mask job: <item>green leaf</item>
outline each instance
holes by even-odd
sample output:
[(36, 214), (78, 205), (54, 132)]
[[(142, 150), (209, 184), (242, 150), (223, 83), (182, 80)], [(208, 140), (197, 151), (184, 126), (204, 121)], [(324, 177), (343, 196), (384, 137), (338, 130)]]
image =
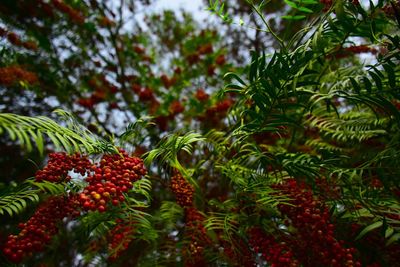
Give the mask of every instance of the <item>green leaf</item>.
[(256, 51), (251, 51), (252, 56), (252, 60), (250, 65), (249, 78), (250, 82), (254, 82), (255, 78), (257, 77), (258, 63), (258, 55)]
[(293, 2), (288, 0), (284, 0), (284, 2), (293, 8), (298, 9), (298, 5), (297, 4)]
[(371, 93), (369, 92), (371, 92), (372, 84), (367, 77), (364, 76), (363, 79), (363, 81), (365, 85), (367, 92)]
[(359, 240), (360, 239), (369, 232), (382, 226), (383, 225), (383, 221), (378, 221), (376, 222), (375, 222), (371, 224), (366, 227), (359, 233), (355, 239), (355, 240)]
[(235, 73), (231, 72), (227, 72), (223, 77), (226, 81), (226, 79), (230, 79), (232, 78), (239, 82), (240, 84), (245, 85), (247, 84)]
[(306, 13), (313, 13), (313, 10), (310, 9), (305, 7), (299, 7), (298, 10)]
[(388, 226), (385, 232), (385, 238), (388, 238), (393, 234), (394, 230), (392, 227)]
[(382, 91), (383, 88), (381, 80), (379, 76), (373, 72), (372, 71), (368, 71), (369, 75), (370, 74), (374, 81), (378, 89), (378, 90)]
[(242, 86), (235, 84), (227, 84), (224, 89), (225, 92), (241, 92), (242, 88), (243, 90)]
[(400, 240), (400, 233), (397, 233), (393, 235), (387, 240), (386, 245), (387, 246), (391, 245), (391, 244)]
[(388, 76), (388, 78), (389, 84), (391, 88), (395, 88), (396, 86), (396, 78), (395, 73), (393, 69), (390, 64), (384, 64), (382, 65), (386, 72)]
[(8, 207), (2, 207), (2, 209), (6, 210), (9, 215), (9, 216), (13, 216), (14, 212), (12, 211), (13, 210)]
[(18, 139), (21, 144), (26, 146), (28, 150), (32, 149), (31, 137), (35, 142), (40, 153), (43, 153), (44, 145), (42, 133), (47, 134), (56, 147), (56, 149), (60, 149), (62, 145), (66, 151), (71, 152), (75, 151), (82, 152), (81, 147), (85, 149), (88, 154), (99, 152), (114, 152), (118, 150), (113, 145), (97, 138), (86, 129), (75, 121), (74, 121), (72, 117), (68, 117), (69, 113), (59, 110), (57, 114), (59, 114), (69, 118), (72, 122), (70, 125), (71, 129), (61, 126), (54, 121), (46, 117), (41, 116), (37, 117), (30, 117), (6, 113), (0, 113), (0, 129), (6, 129), (12, 140)]
[(306, 16), (304, 15), (297, 15), (293, 16), (289, 15), (286, 15), (281, 17), (282, 19), (291, 20), (301, 20), (306, 18)]

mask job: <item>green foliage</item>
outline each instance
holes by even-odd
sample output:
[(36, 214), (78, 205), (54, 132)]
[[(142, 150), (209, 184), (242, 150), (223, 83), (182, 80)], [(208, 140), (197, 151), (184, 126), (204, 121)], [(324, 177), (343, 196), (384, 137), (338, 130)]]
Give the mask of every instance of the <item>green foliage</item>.
[(147, 165), (157, 160), (162, 165), (166, 163), (174, 168), (181, 169), (180, 165), (178, 161), (178, 152), (183, 151), (190, 155), (193, 151), (193, 143), (200, 142), (204, 141), (204, 139), (200, 134), (196, 133), (187, 133), (182, 136), (176, 134), (166, 137), (158, 143), (158, 148), (151, 151), (145, 156), (145, 161)]
[[(85, 15), (84, 24), (60, 8), (56, 17), (70, 17), (50, 27), (51, 18), (40, 20), (46, 30), (39, 39), (44, 59), (52, 59), (48, 78), (39, 70), (40, 86), (56, 84), (63, 92), (40, 91), (21, 80), (25, 90), (48, 96), (56, 95), (58, 100), (65, 101), (65, 110), (55, 111), (62, 120), (60, 124), (45, 116), (24, 116), (8, 113), (0, 113), (0, 129), (29, 151), (36, 145), (43, 155), (46, 137), (60, 150), (82, 153), (97, 163), (103, 154), (119, 153), (115, 145), (124, 147), (130, 154), (143, 155), (149, 175), (125, 186), (121, 197), (104, 211), (81, 211), (64, 230), (66, 237), (78, 245), (67, 252), (75, 255), (83, 254), (85, 265), (165, 266), (247, 266), (246, 257), (254, 264), (276, 264), (270, 256), (273, 246), (286, 246), (285, 251), (304, 266), (328, 265), (315, 262), (322, 253), (326, 258), (338, 253), (312, 251), (316, 247), (329, 248), (328, 244), (339, 246), (364, 265), (394, 266), (396, 261), (388, 251), (398, 248), (400, 237), (399, 218), (400, 156), (399, 30), (395, 14), (390, 15), (383, 7), (388, 1), (371, 2), (368, 8), (353, 1), (316, 1), (286, 0), (282, 1), (246, 1), (246, 29), (255, 29), (257, 38), (245, 68), (236, 68), (228, 62), (234, 61), (224, 44), (234, 40), (208, 29), (198, 30), (194, 20), (184, 12), (181, 19), (169, 11), (145, 17), (149, 34), (137, 25), (131, 33), (124, 27), (126, 11), (97, 1), (69, 1), (69, 9)], [(0, 197), (0, 215), (13, 217), (44, 195), (76, 194), (77, 199), (91, 194), (99, 203), (117, 191), (96, 176), (78, 177), (67, 183), (36, 182), (30, 178), (15, 188), (6, 185)], [(229, 12), (237, 7), (218, 1), (209, 1), (209, 10), (227, 24), (227, 33), (231, 33), (236, 15)], [(110, 233), (123, 222), (134, 226), (116, 247), (110, 246)], [(71, 54), (61, 49), (67, 59), (60, 59), (50, 50), (60, 48), (53, 36), (64, 36), (71, 44)], [(15, 52), (21, 62), (28, 61), (37, 68), (40, 60), (18, 47)], [(16, 28), (29, 29), (30, 23), (11, 17), (5, 22)], [(257, 228), (266, 235), (254, 241), (248, 233)], [(91, 171), (101, 171), (118, 181), (111, 169), (94, 167)], [(260, 50), (261, 35), (266, 37), (271, 48), (264, 51)], [(11, 96), (10, 88), (19, 88), (18, 84), (4, 83), (4, 90)], [(121, 250), (127, 252), (111, 264), (110, 257)], [(127, 176), (137, 170), (127, 164), (122, 166)], [(99, 183), (87, 188), (85, 180), (89, 177)], [(185, 178), (176, 183), (177, 171)], [(95, 251), (88, 249), (88, 242), (97, 246)], [(272, 16), (283, 18), (278, 26)], [(368, 244), (370, 238), (383, 245)], [(298, 240), (306, 232), (308, 240)], [(48, 256), (45, 252), (33, 260)], [(311, 240), (313, 245), (301, 250)], [(227, 84), (222, 87), (222, 74)], [(55, 242), (63, 242), (60, 234)], [(60, 34), (65, 27), (69, 34)]]
[(213, 0), (209, 0), (209, 5), (208, 10), (213, 13), (220, 17), (224, 22), (229, 24), (233, 22), (233, 19), (231, 18), (229, 13), (225, 11), (225, 3), (224, 3), (220, 1), (216, 0), (213, 3)]
[[(75, 152), (85, 152), (91, 154), (95, 153), (116, 151), (115, 147), (111, 146), (105, 142), (100, 140), (92, 135), (88, 130), (78, 126), (72, 120), (70, 127), (64, 127), (49, 118), (41, 116), (35, 117), (30, 117), (13, 114), (2, 113), (0, 116), (0, 133), (7, 132), (12, 140), (18, 140), (22, 145), (26, 147), (28, 151), (32, 150), (32, 139), (42, 155), (44, 148), (44, 135), (46, 135), (53, 143), (58, 150), (63, 149), (70, 153)], [(61, 111), (57, 111), (57, 113), (68, 117), (68, 113)]]
[(315, 0), (309, 0), (305, 1), (301, 0), (297, 0), (293, 1), (285, 0), (285, 3), (295, 10), (296, 11), (300, 13), (301, 15), (288, 15), (282, 16), (283, 19), (294, 20), (301, 20), (306, 18), (306, 15), (302, 15), (304, 14), (311, 14), (315, 11), (309, 8), (315, 7), (319, 2)]
[(19, 187), (15, 189), (10, 192), (2, 191), (0, 198), (0, 214), (3, 215), (8, 214), (9, 216), (13, 216), (20, 213), (24, 211), (29, 204), (39, 202), (39, 190), (31, 189), (33, 188), (25, 186), (23, 187)]
[(183, 217), (183, 210), (179, 205), (174, 202), (168, 201), (164, 201), (160, 206), (160, 217), (164, 222), (164, 224), (167, 229), (171, 229), (175, 228), (176, 222)]

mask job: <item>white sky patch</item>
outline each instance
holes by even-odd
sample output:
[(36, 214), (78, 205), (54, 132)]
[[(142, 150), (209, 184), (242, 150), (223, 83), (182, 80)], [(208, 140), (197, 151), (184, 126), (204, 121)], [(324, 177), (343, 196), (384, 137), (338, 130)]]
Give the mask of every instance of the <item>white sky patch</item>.
[(165, 9), (169, 9), (176, 10), (182, 9), (188, 12), (192, 12), (195, 16), (196, 18), (201, 19), (209, 15), (209, 12), (206, 11), (207, 6), (204, 4), (202, 0), (158, 0), (157, 3), (152, 6), (150, 6), (150, 10), (153, 11), (160, 11)]

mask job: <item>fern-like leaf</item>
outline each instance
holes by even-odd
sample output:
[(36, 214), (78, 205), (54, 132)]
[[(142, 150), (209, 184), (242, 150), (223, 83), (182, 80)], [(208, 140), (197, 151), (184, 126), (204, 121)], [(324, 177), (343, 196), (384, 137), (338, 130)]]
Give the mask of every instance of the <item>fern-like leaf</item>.
[[(12, 140), (17, 140), (30, 151), (32, 148), (31, 138), (34, 141), (40, 153), (43, 153), (44, 147), (43, 135), (47, 135), (58, 149), (64, 149), (70, 153), (75, 152), (84, 152), (89, 154), (103, 152), (115, 152), (118, 150), (113, 146), (104, 141), (97, 138), (86, 129), (73, 123), (72, 129), (61, 126), (57, 123), (49, 118), (41, 116), (37, 117), (30, 117), (7, 113), (0, 113), (0, 133), (7, 131)], [(65, 117), (69, 117), (68, 113), (57, 110), (57, 114), (61, 114)]]
[(15, 192), (6, 193), (0, 196), (0, 214), (3, 215), (6, 213), (10, 216), (13, 216), (20, 213), (25, 210), (29, 202), (39, 202), (39, 190), (30, 188), (32, 187), (24, 187), (19, 190)]

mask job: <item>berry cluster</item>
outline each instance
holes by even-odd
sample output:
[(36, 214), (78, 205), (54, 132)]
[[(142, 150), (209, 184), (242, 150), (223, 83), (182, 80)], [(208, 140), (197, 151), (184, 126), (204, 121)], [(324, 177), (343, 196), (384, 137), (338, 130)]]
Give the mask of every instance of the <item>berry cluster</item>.
[(77, 103), (81, 106), (89, 109), (93, 108), (94, 105), (99, 103), (105, 100), (105, 96), (106, 98), (105, 92), (101, 91), (95, 91), (90, 97), (86, 98), (82, 98), (78, 99)]
[(192, 185), (177, 171), (174, 172), (176, 173), (172, 176), (171, 181), (170, 187), (172, 191), (175, 195), (176, 197), (176, 201), (180, 206), (185, 207), (189, 207), (193, 205), (193, 199), (194, 189)]
[[(342, 227), (339, 229), (343, 230), (343, 237), (349, 239), (349, 242), (354, 242), (355, 245), (360, 247), (360, 249), (364, 252), (362, 256), (364, 266), (370, 267), (393, 266), (399, 266), (400, 258), (400, 244), (393, 243), (389, 245), (386, 244), (387, 240), (382, 234), (380, 229), (375, 229), (369, 232), (364, 236), (360, 240), (354, 241), (356, 237), (365, 226), (356, 223), (352, 223), (349, 227)], [(367, 224), (371, 223), (370, 221), (366, 221)]]
[(89, 170), (92, 164), (86, 157), (83, 157), (79, 154), (69, 155), (65, 153), (51, 153), (49, 156), (49, 160), (47, 164), (43, 169), (36, 172), (35, 177), (36, 181), (39, 182), (43, 181), (58, 182), (68, 181), (71, 179), (68, 173), (71, 169), (82, 175), (85, 175), (86, 171)]
[[(10, 235), (3, 249), (4, 253), (9, 260), (16, 263), (21, 262), (25, 257), (32, 256), (34, 252), (38, 252), (43, 251), (44, 247), (49, 243), (51, 239), (58, 231), (58, 226), (65, 217), (69, 217), (74, 218), (80, 215), (81, 209), (88, 210), (97, 210), (101, 212), (105, 211), (108, 203), (116, 205), (125, 200), (123, 193), (132, 188), (132, 182), (136, 181), (146, 174), (145, 168), (141, 159), (135, 157), (131, 157), (125, 152), (120, 149), (120, 155), (104, 155), (98, 166), (93, 164), (85, 157), (80, 156), (79, 154), (69, 155), (62, 153), (52, 153), (46, 167), (42, 170), (37, 172), (36, 177), (36, 181), (45, 181), (57, 182), (70, 179), (67, 171), (72, 170), (83, 175), (90, 171), (93, 173), (85, 180), (90, 184), (78, 195), (72, 194), (67, 197), (54, 197), (50, 198), (40, 206), (28, 222), (20, 225), (21, 231), (19, 235)], [(134, 228), (129, 228), (124, 226), (120, 226), (113, 230), (113, 239), (110, 245), (110, 250), (114, 251), (120, 248), (118, 243), (127, 232), (132, 232)], [(127, 248), (126, 239), (122, 245)]]
[(212, 108), (210, 110), (211, 112), (222, 113), (227, 112), (229, 108), (233, 105), (233, 100), (229, 99), (224, 99), (224, 100), (218, 103)]
[(23, 47), (28, 50), (35, 51), (38, 49), (36, 42), (32, 41), (22, 41), (19, 36), (15, 33), (13, 32), (9, 32), (6, 30), (0, 27), (0, 37), (7, 37), (7, 40), (12, 44), (19, 47)]
[(152, 101), (154, 98), (153, 90), (151, 88), (147, 87), (143, 88), (142, 87), (138, 94), (140, 102), (141, 101)]
[(24, 69), (18, 66), (10, 66), (8, 67), (4, 67), (0, 68), (0, 85), (6, 86), (10, 86), (15, 84), (19, 81), (22, 81), (27, 83), (31, 85), (36, 83), (38, 82), (38, 78), (36, 74), (32, 72), (24, 70)]
[(367, 53), (377, 54), (378, 52), (378, 50), (374, 48), (370, 47), (366, 45), (359, 45), (357, 46), (352, 46), (344, 48), (333, 55), (329, 55), (328, 58), (334, 57), (336, 59), (346, 58), (354, 54)]
[(78, 24), (83, 24), (85, 21), (85, 19), (82, 14), (78, 11), (74, 9), (70, 6), (66, 4), (61, 0), (52, 0), (52, 3), (55, 8), (61, 12), (65, 14), (74, 22)]
[(135, 230), (135, 228), (131, 225), (133, 224), (127, 224), (121, 220), (120, 219), (116, 220), (117, 224), (113, 229), (111, 229), (108, 235), (109, 243), (108, 247), (109, 253), (110, 254), (109, 259), (112, 261), (117, 259), (129, 246), (129, 245), (133, 239), (133, 234)]
[(207, 122), (213, 125), (218, 124), (219, 121), (225, 117), (226, 113), (233, 104), (234, 103), (232, 99), (225, 99), (213, 106), (208, 108), (205, 113), (205, 115), (199, 116), (199, 120)]
[(172, 102), (169, 107), (169, 111), (172, 116), (174, 116), (178, 114), (183, 112), (184, 111), (184, 107), (180, 101), (176, 100)]
[(364, 53), (369, 53), (376, 54), (378, 51), (374, 48), (372, 48), (366, 45), (359, 45), (357, 46), (351, 46), (344, 49), (345, 51), (350, 52), (355, 54)]
[(93, 91), (93, 93), (88, 97), (78, 99), (77, 103), (82, 106), (88, 108), (93, 108), (94, 105), (99, 103), (105, 101), (108, 95), (114, 94), (118, 91), (118, 87), (109, 82), (103, 75), (98, 75), (88, 80), (88, 84)]
[(196, 91), (196, 92), (195, 96), (198, 101), (203, 102), (208, 100), (209, 99), (209, 95), (206, 93), (204, 89), (200, 88)]
[(230, 266), (245, 267), (255, 267), (256, 265), (253, 253), (251, 249), (241, 238), (237, 237), (234, 242), (230, 242), (225, 240), (220, 240), (220, 243), (223, 248), (223, 251), (226, 256), (227, 260), (230, 264)]
[(318, 190), (318, 196), (319, 194), (321, 200), (325, 201), (334, 200), (340, 199), (341, 195), (341, 189), (340, 187), (335, 180), (336, 179), (329, 179), (321, 178), (315, 180), (316, 190)]
[(213, 243), (207, 235), (206, 230), (203, 225), (204, 217), (196, 208), (192, 207), (185, 207), (185, 236), (189, 237), (190, 242), (187, 248), (183, 253), (185, 261), (185, 266), (207, 266), (206, 262), (204, 258), (204, 253), (205, 247), (208, 247)]
[(324, 5), (323, 12), (327, 12), (330, 8), (332, 6), (332, 2), (334, 1), (330, 0), (320, 0), (320, 3)]
[[(181, 101), (177, 100), (173, 100), (170, 104), (168, 108), (168, 115), (160, 115), (155, 118), (155, 122), (160, 130), (161, 131), (165, 131), (168, 129), (168, 125), (170, 121), (174, 120), (175, 116), (183, 112), (184, 112), (185, 108)], [(152, 114), (156, 113), (160, 105), (160, 103), (154, 98), (153, 98), (150, 103), (150, 114)]]
[(155, 122), (160, 130), (161, 131), (166, 131), (168, 129), (168, 125), (169, 121), (173, 119), (173, 117), (169, 115), (165, 116), (166, 115), (162, 115), (155, 118)]
[(133, 187), (132, 182), (139, 180), (144, 175), (147, 173), (144, 167), (142, 160), (136, 157), (129, 157), (126, 152), (121, 151), (122, 157), (119, 155), (104, 155), (100, 162), (99, 166), (93, 166), (92, 168), (93, 174), (85, 180), (89, 183), (89, 184), (79, 196), (79, 201), (85, 210), (97, 210), (100, 212), (106, 211), (108, 202), (115, 206), (126, 199), (123, 194), (127, 192)]
[(144, 54), (145, 54), (145, 49), (143, 47), (136, 45), (135, 45), (132, 47), (134, 52), (141, 55)]
[(204, 216), (194, 207), (190, 206), (192, 207), (186, 207), (185, 210), (185, 222), (188, 224), (192, 225), (197, 222), (200, 222), (204, 220)]
[(54, 197), (50, 198), (41, 205), (27, 222), (19, 225), (21, 232), (17, 235), (10, 235), (4, 247), (3, 251), (5, 255), (11, 262), (18, 263), (22, 261), (25, 257), (30, 256), (34, 253), (43, 251), (46, 245), (50, 242), (52, 237), (58, 232), (58, 226), (65, 217), (72, 217), (77, 215), (72, 198), (65, 198), (61, 196), (59, 197)]
[(225, 64), (226, 62), (225, 56), (222, 54), (218, 56), (215, 60), (215, 62), (216, 64), (221, 66)]
[(160, 79), (163, 84), (166, 89), (167, 87), (167, 89), (176, 84), (177, 80), (178, 79), (174, 76), (171, 78), (170, 79), (167, 75), (163, 74), (164, 75), (161, 75)]
[(186, 58), (187, 60), (190, 65), (193, 65), (199, 62), (200, 60), (200, 56), (198, 52), (191, 54), (189, 54)]
[(213, 53), (213, 47), (211, 43), (207, 43), (207, 44), (202, 45), (197, 48), (198, 53), (202, 55), (209, 54)]
[(210, 76), (214, 75), (215, 73), (216, 66), (214, 64), (210, 64), (209, 66), (208, 64), (207, 71), (207, 75)]
[(300, 266), (299, 262), (294, 256), (293, 252), (285, 242), (278, 242), (272, 235), (268, 235), (264, 233), (264, 231), (259, 228), (251, 228), (248, 233), (250, 244), (253, 249), (257, 254), (261, 254), (262, 258), (268, 262), (271, 266), (280, 267), (295, 267)]
[(400, 10), (400, 2), (398, 1), (391, 1), (391, 2), (385, 5), (382, 9), (382, 10), (386, 15), (386, 16), (390, 17), (394, 17), (396, 16), (396, 12), (398, 13)]
[(314, 197), (310, 190), (303, 184), (298, 184), (295, 179), (291, 179), (282, 184), (276, 185), (273, 188), (280, 190), (285, 195), (292, 199), (289, 206), (282, 204), (278, 206), (279, 210), (283, 214), (289, 219), (286, 223), (299, 230), (293, 234), (292, 239), (288, 238), (288, 242), (294, 250), (296, 258), (303, 264), (307, 266), (345, 266), (350, 267), (362, 265), (353, 258), (356, 251), (354, 248), (344, 248), (344, 241), (338, 241), (334, 236), (335, 227), (330, 221), (330, 217), (328, 207)]
[[(88, 80), (88, 85), (96, 92), (102, 92), (99, 94), (105, 94), (105, 92), (112, 93), (110, 94), (114, 94), (118, 91), (118, 87), (110, 82), (111, 81), (108, 81), (104, 75), (97, 75)], [(99, 64), (99, 61), (98, 63), (94, 62), (95, 64)]]
[(109, 18), (105, 16), (101, 16), (100, 18), (99, 16), (98, 22), (101, 27), (105, 27), (107, 28), (115, 26), (116, 23), (111, 19), (109, 19)]

